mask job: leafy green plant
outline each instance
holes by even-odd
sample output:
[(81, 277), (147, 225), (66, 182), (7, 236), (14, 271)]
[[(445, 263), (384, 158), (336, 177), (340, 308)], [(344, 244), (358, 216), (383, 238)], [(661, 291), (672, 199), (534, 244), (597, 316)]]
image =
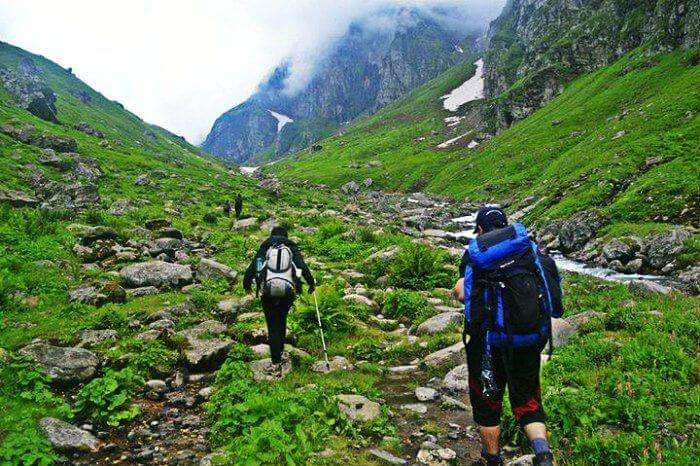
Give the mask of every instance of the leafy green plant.
[[(316, 294), (321, 320), (324, 330), (330, 334), (347, 332), (352, 329), (354, 320), (353, 316), (349, 308), (343, 300), (339, 291), (332, 284), (324, 284), (317, 287)], [(296, 310), (292, 315), (293, 321), (300, 333), (314, 333), (318, 332), (318, 324), (315, 305), (311, 299), (297, 301)]]
[(136, 390), (144, 384), (144, 379), (128, 368), (118, 371), (108, 369), (103, 377), (92, 380), (79, 391), (76, 397), (75, 411), (79, 414), (99, 422), (103, 422), (111, 426), (117, 426), (123, 421), (134, 419), (140, 412), (139, 406), (131, 403), (132, 397)]
[(429, 290), (439, 286), (447, 286), (449, 282), (449, 275), (443, 268), (443, 264), (449, 262), (446, 254), (421, 244), (411, 244), (404, 247), (391, 263), (388, 270), (388, 276), (389, 284), (396, 287), (417, 290)]
[(431, 309), (425, 297), (418, 292), (410, 290), (401, 289), (397, 289), (387, 295), (385, 298), (382, 310), (383, 314), (388, 317), (394, 319), (404, 317), (412, 321), (431, 312)]

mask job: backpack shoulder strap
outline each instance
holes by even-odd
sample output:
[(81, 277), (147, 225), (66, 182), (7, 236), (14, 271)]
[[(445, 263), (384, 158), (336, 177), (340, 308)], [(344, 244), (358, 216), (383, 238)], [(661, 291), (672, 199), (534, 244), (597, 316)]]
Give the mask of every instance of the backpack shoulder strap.
[(547, 279), (543, 268), (540, 260), (538, 248), (536, 244), (532, 241), (530, 241), (534, 262), (537, 268), (541, 281), (546, 300), (545, 302), (548, 314), (552, 316), (554, 309), (551, 293)]

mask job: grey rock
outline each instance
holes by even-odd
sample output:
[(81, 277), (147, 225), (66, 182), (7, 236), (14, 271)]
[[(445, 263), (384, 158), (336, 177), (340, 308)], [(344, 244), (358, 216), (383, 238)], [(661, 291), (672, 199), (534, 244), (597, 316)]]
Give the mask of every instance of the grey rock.
[(414, 392), (417, 399), (422, 402), (431, 401), (438, 397), (438, 393), (435, 389), (427, 387), (417, 387)]
[(343, 296), (343, 301), (354, 304), (367, 307), (375, 311), (379, 310), (378, 304), (372, 300), (364, 296), (357, 294), (351, 294)]
[(131, 287), (142, 287), (146, 286), (165, 287), (177, 287), (188, 284), (192, 281), (192, 271), (189, 265), (173, 264), (161, 261), (152, 261), (133, 264), (125, 267), (120, 271), (120, 275), (126, 284)]
[(442, 404), (445, 408), (462, 410), (466, 411), (470, 411), (470, 407), (461, 401), (455, 398), (445, 395), (443, 395), (441, 399), (442, 400)]
[(442, 385), (445, 389), (453, 391), (468, 391), (468, 369), (466, 364), (461, 364), (448, 372), (442, 381)]
[(618, 260), (624, 263), (634, 258), (636, 253), (641, 250), (642, 244), (641, 238), (633, 237), (625, 237), (621, 238), (617, 238), (613, 239), (608, 243), (603, 246), (602, 251), (604, 257), (609, 261)]
[(678, 276), (679, 281), (681, 282), (681, 286), (687, 291), (692, 294), (700, 294), (700, 266), (695, 266), (687, 269), (680, 273)]
[(117, 339), (118, 335), (116, 331), (109, 329), (104, 330), (84, 330), (81, 334), (79, 346), (88, 348), (100, 343), (107, 341), (113, 341)]
[(254, 229), (258, 224), (258, 219), (253, 217), (249, 218), (238, 220), (233, 224), (232, 229), (237, 231), (241, 231), (245, 232)]
[(596, 235), (598, 231), (608, 221), (603, 216), (594, 211), (585, 211), (575, 215), (561, 224), (558, 236), (561, 249), (565, 252), (575, 251), (580, 249), (592, 238)]
[(237, 276), (237, 272), (230, 267), (210, 259), (202, 258), (197, 267), (197, 276), (198, 280), (224, 279), (231, 283), (235, 283)]
[(452, 368), (464, 362), (465, 358), (464, 347), (464, 343), (460, 342), (437, 351), (426, 356), (423, 361), (426, 366), (431, 367), (441, 367)]
[(534, 458), (534, 454), (528, 454), (516, 458), (511, 460), (506, 463), (509, 466), (532, 466), (533, 464)]
[(39, 204), (39, 200), (25, 193), (20, 191), (6, 190), (0, 190), (0, 204), (8, 204), (14, 207), (34, 207)]
[(660, 271), (665, 266), (673, 261), (679, 253), (683, 251), (684, 242), (692, 236), (692, 233), (685, 229), (678, 228), (664, 232), (650, 235), (646, 237), (644, 242), (646, 249), (647, 260), (652, 269)]
[(416, 331), (417, 335), (431, 335), (443, 332), (450, 326), (454, 324), (461, 324), (464, 315), (460, 312), (445, 312), (432, 317), (419, 325)]
[(417, 414), (425, 414), (427, 411), (427, 407), (425, 404), (419, 403), (413, 403), (409, 404), (405, 404), (401, 405), (401, 409), (407, 410), (413, 412)]
[(343, 356), (335, 356), (330, 359), (328, 367), (326, 365), (325, 361), (323, 360), (316, 361), (311, 367), (313, 371), (318, 372), (325, 373), (339, 371), (349, 371), (354, 370), (354, 366)]
[(278, 364), (273, 363), (271, 359), (263, 359), (250, 362), (249, 366), (253, 374), (254, 381), (271, 381), (278, 380), (286, 376), (292, 369), (291, 360), (287, 357), (283, 357), (282, 362)]
[(69, 290), (69, 298), (71, 302), (78, 302), (94, 306), (100, 306), (108, 301), (108, 296), (98, 290), (95, 286), (89, 285), (83, 285)]
[(131, 299), (146, 296), (158, 294), (160, 292), (159, 289), (153, 286), (147, 286), (143, 287), (135, 288), (126, 290), (127, 298)]
[(113, 229), (109, 227), (101, 226), (97, 226), (88, 228), (83, 237), (81, 243), (85, 246), (89, 246), (96, 241), (101, 240), (112, 240), (117, 238), (118, 236), (117, 232)]
[(39, 420), (39, 427), (41, 431), (47, 438), (54, 448), (63, 452), (96, 452), (100, 442), (90, 433), (77, 427), (55, 418), (46, 417)]
[(409, 463), (405, 460), (390, 453), (379, 449), (375, 448), (370, 450), (370, 454), (384, 462), (388, 464), (399, 465), (405, 465)]
[(59, 384), (66, 385), (70, 385), (88, 381), (95, 375), (96, 368), (99, 364), (99, 360), (95, 354), (86, 349), (81, 348), (63, 347), (55, 346), (39, 341), (29, 344), (20, 350), (20, 354), (33, 358), (38, 364), (41, 369), (52, 380)]
[(377, 418), (381, 412), (379, 403), (374, 402), (363, 396), (354, 394), (341, 394), (335, 396), (338, 401), (338, 406), (341, 412), (345, 413), (350, 420), (357, 421), (368, 422)]

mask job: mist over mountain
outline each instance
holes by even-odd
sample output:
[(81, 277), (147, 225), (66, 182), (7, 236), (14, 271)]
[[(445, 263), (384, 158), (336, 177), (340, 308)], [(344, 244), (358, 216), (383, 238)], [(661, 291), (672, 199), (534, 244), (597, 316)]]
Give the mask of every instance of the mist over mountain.
[(207, 151), (221, 158), (238, 163), (260, 162), (302, 149), (337, 130), (339, 126), (366, 112), (376, 110), (463, 60), (475, 48), (487, 22), (486, 7), (465, 8), (461, 5), (444, 3), (429, 8), (385, 7), (367, 14), (352, 22), (344, 33), (320, 50), (314, 51), (314, 59), (306, 60), (296, 58), (287, 60), (274, 69), (249, 99), (226, 112), (217, 119), (202, 146)]

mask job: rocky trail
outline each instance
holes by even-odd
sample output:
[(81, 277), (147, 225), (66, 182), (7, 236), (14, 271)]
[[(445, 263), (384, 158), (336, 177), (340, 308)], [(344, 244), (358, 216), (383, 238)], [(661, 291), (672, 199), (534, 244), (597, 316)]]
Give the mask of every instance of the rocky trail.
[[(263, 314), (252, 311), (253, 298), (229, 298), (218, 302), (216, 315), (206, 321), (196, 317), (189, 296), (208, 278), (224, 279), (232, 285), (239, 279), (237, 271), (212, 259), (215, 248), (201, 238), (187, 238), (166, 219), (151, 219), (125, 239), (107, 227), (80, 228), (80, 240), (73, 251), (83, 261), (85, 270), (101, 269), (120, 277), (120, 283), (90, 280), (68, 292), (74, 301), (98, 306), (160, 293), (164, 289), (178, 289), (183, 298), (180, 303), (166, 307), (129, 323), (138, 340), (187, 341), (183, 362), (174, 370), (148, 380), (133, 401), (141, 410), (135, 420), (114, 428), (97, 428), (90, 424), (74, 425), (51, 419), (44, 432), (53, 444), (65, 452), (65, 463), (80, 465), (146, 464), (167, 465), (210, 465), (213, 452), (208, 440), (209, 428), (204, 407), (212, 392), (217, 371), (235, 342), (248, 344), (255, 356), (249, 365), (258, 384), (274, 383), (296, 369), (291, 360), (321, 358), (317, 350), (287, 345), (287, 359), (281, 373), (271, 370)], [(388, 409), (397, 436), (382, 440), (394, 444), (393, 453), (376, 446), (356, 446), (379, 464), (467, 464), (479, 458), (480, 443), (473, 425), (467, 392), (467, 375), (463, 344), (456, 338), (422, 357), (389, 364), (379, 361), (381, 369), (376, 386), (382, 393), (376, 401), (354, 394), (338, 394), (338, 406), (351, 420), (371, 420), (379, 414), (380, 405)], [(360, 197), (353, 187), (343, 189), (351, 201), (342, 213), (328, 210), (322, 213), (353, 225), (365, 224), (378, 228), (398, 227), (401, 232), (419, 242), (447, 250), (453, 256), (459, 256), (473, 224), (475, 207), (417, 194), (411, 196), (375, 193)], [(377, 290), (359, 283), (364, 275), (355, 269), (339, 270), (319, 257), (307, 256), (309, 264), (322, 274), (341, 275), (348, 280), (342, 300), (371, 309), (371, 315), (364, 324), (382, 333), (386, 342), (427, 347), (426, 337), (452, 333), (462, 325), (462, 309), (446, 289), (424, 294), (433, 309), (433, 316), (413, 329), (412, 323), (387, 319), (374, 299)], [(106, 361), (104, 355), (92, 347), (103, 349), (116, 337), (115, 329), (85, 330), (77, 347), (63, 347), (37, 340), (20, 351), (33, 356), (52, 377), (71, 384), (89, 381), (101, 364), (120, 365), (127, 361)], [(600, 315), (595, 312), (586, 312), (564, 319), (555, 319), (553, 329), (555, 346), (561, 346), (585, 324)], [(265, 233), (275, 221), (273, 217), (260, 226), (255, 217), (232, 222), (233, 230)], [(337, 356), (331, 360), (331, 371), (357, 371), (366, 361)], [(518, 446), (505, 446), (513, 464), (529, 464)], [(371, 257), (388, 260), (398, 252), (394, 246), (374, 253)], [(232, 336), (231, 327), (243, 323), (249, 325), (244, 333)], [(322, 361), (309, 365), (312, 371), (325, 372)], [(192, 255), (201, 258), (196, 266), (191, 265)], [(277, 183), (267, 183), (268, 189), (278, 189)], [(296, 342), (293, 334), (287, 342)]]

